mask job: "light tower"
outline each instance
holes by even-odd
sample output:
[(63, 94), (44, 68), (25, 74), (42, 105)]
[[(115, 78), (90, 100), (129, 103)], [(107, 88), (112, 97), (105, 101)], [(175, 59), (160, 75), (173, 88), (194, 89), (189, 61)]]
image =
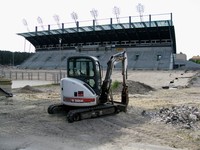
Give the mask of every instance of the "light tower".
[(141, 23), (143, 20), (144, 6), (140, 3), (138, 3), (137, 7), (136, 5), (137, 9), (138, 14), (139, 13)]
[(58, 26), (59, 29), (61, 29), (60, 23), (60, 19), (58, 15), (56, 13), (53, 17)]
[(116, 17), (117, 23), (120, 23), (119, 17), (120, 13), (120, 9), (119, 8), (115, 6), (113, 9), (113, 12)]
[(38, 16), (37, 21), (39, 25), (40, 23), (42, 30), (45, 30), (43, 25), (43, 21), (42, 21), (41, 17)]
[(93, 8), (90, 12), (92, 16), (93, 17), (96, 24), (97, 25), (98, 24), (97, 19), (98, 15), (98, 11), (97, 10)]
[[(25, 26), (26, 26), (27, 31), (30, 32), (30, 30), (28, 26), (27, 20), (25, 19), (23, 19), (22, 22), (24, 25)], [(24, 51), (25, 53), (26, 45), (26, 38), (24, 41)], [(29, 49), (29, 53), (31, 49), (31, 44), (30, 42)]]
[(28, 32), (30, 32), (27, 21), (26, 19), (23, 19), (22, 22), (24, 26), (26, 26)]
[(72, 11), (71, 16), (77, 26), (77, 21), (78, 17), (77, 13), (73, 12)]

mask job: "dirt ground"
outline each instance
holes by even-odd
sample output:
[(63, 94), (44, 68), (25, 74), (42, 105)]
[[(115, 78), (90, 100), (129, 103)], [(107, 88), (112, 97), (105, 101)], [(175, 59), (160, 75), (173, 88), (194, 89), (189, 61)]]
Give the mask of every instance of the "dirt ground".
[[(129, 150), (170, 150), (174, 149), (195, 150), (200, 150), (200, 118), (193, 123), (193, 127), (189, 129), (180, 124), (172, 124), (163, 122), (157, 117), (154, 114), (164, 107), (170, 108), (173, 106), (179, 106), (184, 105), (197, 108), (200, 112), (200, 72), (194, 71), (128, 71), (129, 97), (129, 101), (128, 112), (99, 118), (84, 120), (72, 123), (68, 123), (66, 119), (66, 114), (57, 114), (49, 115), (47, 111), (48, 105), (60, 102), (60, 89), (59, 85), (50, 85), (33, 87), (29, 86), (12, 90), (14, 96), (10, 98), (0, 97), (0, 150), (75, 150), (79, 149), (86, 150), (112, 150), (116, 149)], [(120, 81), (120, 72), (115, 71), (113, 74), (113, 81)], [(115, 90), (113, 98), (119, 99), (121, 94)]]

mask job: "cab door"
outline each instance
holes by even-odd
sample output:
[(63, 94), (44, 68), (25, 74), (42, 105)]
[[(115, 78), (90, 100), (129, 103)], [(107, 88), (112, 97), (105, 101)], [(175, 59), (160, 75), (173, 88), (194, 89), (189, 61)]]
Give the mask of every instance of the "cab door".
[(67, 73), (68, 77), (75, 78), (81, 80), (89, 85), (96, 93), (98, 95), (100, 94), (101, 82), (101, 74), (100, 65), (97, 59), (92, 58), (94, 57), (86, 56), (73, 56), (68, 58), (67, 67)]

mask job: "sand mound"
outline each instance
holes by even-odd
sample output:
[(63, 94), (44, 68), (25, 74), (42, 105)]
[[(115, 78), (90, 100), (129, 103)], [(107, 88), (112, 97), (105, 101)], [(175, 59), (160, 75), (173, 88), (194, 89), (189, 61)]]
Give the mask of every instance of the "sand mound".
[(189, 82), (189, 86), (192, 87), (200, 87), (200, 72), (197, 73), (193, 76)]
[[(150, 92), (150, 91), (154, 91), (155, 89), (150, 86), (143, 83), (130, 80), (127, 80), (128, 90), (129, 90), (129, 94), (144, 94)], [(116, 94), (116, 93), (120, 93), (122, 89), (122, 82), (120, 82), (120, 84), (117, 88), (113, 89), (113, 93)]]

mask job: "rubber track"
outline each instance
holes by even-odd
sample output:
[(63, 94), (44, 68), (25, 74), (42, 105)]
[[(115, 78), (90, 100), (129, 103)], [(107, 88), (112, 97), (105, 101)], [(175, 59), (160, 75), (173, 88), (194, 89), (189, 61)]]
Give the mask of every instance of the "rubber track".
[[(73, 119), (73, 116), (77, 115), (77, 114), (82, 116), (83, 114), (88, 113), (90, 117), (91, 115), (93, 117), (80, 118), (80, 120), (83, 119), (95, 118), (98, 117), (111, 114), (117, 113), (116, 108), (117, 110), (117, 107), (111, 104), (103, 104), (101, 105), (93, 107), (83, 108), (82, 108), (69, 111), (68, 116), (67, 114), (67, 118), (69, 122), (77, 121), (79, 120), (71, 120), (71, 116)], [(92, 115), (92, 113), (94, 113), (98, 111), (101, 111), (102, 109), (102, 113), (104, 110), (104, 112), (109, 109), (112, 108), (114, 109), (114, 111), (108, 114), (107, 113), (97, 114), (93, 116)]]

